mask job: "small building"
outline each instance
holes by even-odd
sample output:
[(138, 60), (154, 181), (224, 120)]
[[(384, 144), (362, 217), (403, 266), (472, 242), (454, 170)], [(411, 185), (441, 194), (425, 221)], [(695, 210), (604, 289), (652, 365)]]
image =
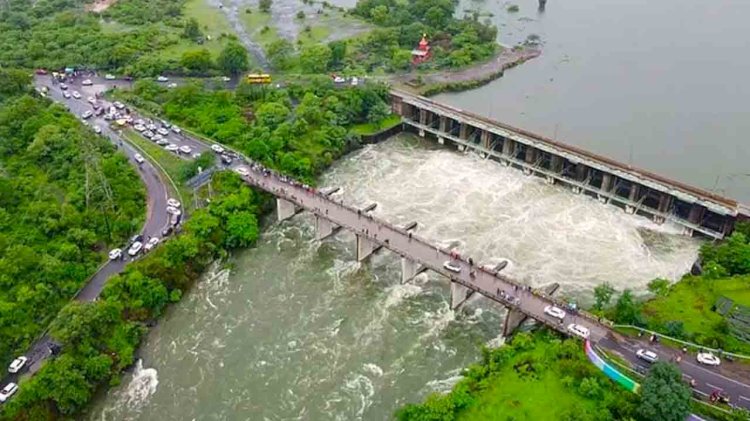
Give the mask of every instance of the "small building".
[(430, 46), (426, 38), (426, 34), (423, 34), (422, 38), (418, 45), (417, 49), (412, 50), (412, 64), (417, 65), (426, 61), (431, 58)]

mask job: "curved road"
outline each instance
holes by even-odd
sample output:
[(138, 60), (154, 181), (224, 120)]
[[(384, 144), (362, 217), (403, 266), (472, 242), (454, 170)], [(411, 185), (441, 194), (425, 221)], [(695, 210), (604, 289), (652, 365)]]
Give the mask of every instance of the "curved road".
[[(102, 130), (102, 134), (110, 139), (131, 160), (147, 190), (147, 214), (145, 223), (140, 232), (144, 237), (161, 237), (161, 232), (169, 222), (169, 216), (166, 212), (169, 190), (163, 176), (152, 163), (148, 160), (139, 165), (135, 160), (134, 155), (139, 152), (129, 144), (123, 141), (118, 134), (109, 129), (109, 123), (102, 118), (93, 117), (88, 120), (90, 125), (98, 125)], [(122, 271), (128, 261), (126, 250), (128, 243), (121, 246), (126, 259), (122, 260), (110, 260), (103, 264), (76, 295), (74, 299), (84, 302), (88, 302), (96, 300), (110, 277)], [(20, 374), (5, 374), (0, 384), (0, 388), (10, 382), (18, 382), (19, 375), (28, 372), (33, 374), (40, 369), (42, 364), (52, 353), (51, 348), (54, 344), (52, 338), (46, 333), (33, 343), (28, 351), (24, 354), (29, 360)], [(48, 97), (54, 101), (66, 105), (72, 113), (78, 116), (93, 107), (86, 101), (86, 94), (79, 100), (63, 98), (62, 92), (57, 85), (53, 85), (48, 77), (37, 77), (36, 83), (38, 87), (45, 86), (49, 87)], [(71, 91), (78, 88), (71, 86)]]

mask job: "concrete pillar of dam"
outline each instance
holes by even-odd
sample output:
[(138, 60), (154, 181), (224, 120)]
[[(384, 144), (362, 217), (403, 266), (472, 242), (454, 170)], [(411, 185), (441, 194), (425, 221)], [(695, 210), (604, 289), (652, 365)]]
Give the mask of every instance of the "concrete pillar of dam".
[(470, 298), (474, 291), (452, 280), (451, 281), (451, 310), (456, 310)]
[[(503, 336), (508, 339), (528, 317), (525, 314), (512, 308), (508, 308), (503, 328)], [(544, 295), (551, 296), (556, 292), (559, 287), (559, 283), (554, 283), (544, 288)]]
[(448, 128), (448, 121), (447, 117), (441, 115), (440, 117), (439, 115), (439, 130), (444, 133), (447, 132)]
[(460, 123), (459, 134), (459, 138), (462, 139), (467, 139), (468, 137), (468, 130), (469, 128), (467, 124), (465, 123)]
[(694, 203), (691, 207), (688, 218), (688, 221), (696, 225), (700, 225), (703, 219), (705, 212), (706, 208), (703, 206)]
[(491, 140), (492, 136), (491, 132), (482, 129), (480, 138), (481, 142), (481, 146), (485, 149), (489, 150), (490, 148)]
[(423, 109), (420, 109), (419, 112), (419, 124), (424, 125), (428, 124), (427, 123), (427, 110)]
[(341, 227), (335, 224), (329, 220), (316, 214), (315, 218), (316, 238), (318, 240), (323, 240), (328, 237), (336, 233)]
[(406, 283), (410, 281), (415, 277), (426, 270), (427, 268), (421, 265), (417, 262), (402, 256), (401, 262), (402, 274), (402, 284)]
[[(659, 197), (659, 201), (657, 211), (661, 213), (667, 213), (671, 206), (673, 199), (674, 198), (670, 195), (662, 193)], [(665, 222), (666, 218), (661, 215), (654, 215), (653, 219), (656, 223), (660, 224)]]
[(277, 221), (280, 222), (293, 216), (297, 213), (297, 209), (295, 205), (291, 202), (277, 197), (276, 199), (277, 211)]
[(601, 187), (600, 189), (602, 192), (609, 193), (612, 187), (613, 177), (611, 174), (605, 173), (603, 175)]
[(502, 151), (502, 155), (511, 157), (514, 155), (515, 149), (515, 143), (512, 139), (505, 138), (503, 144)]
[(357, 250), (357, 261), (362, 261), (364, 260), (376, 251), (382, 247), (380, 245), (370, 240), (366, 237), (362, 235), (356, 234)]
[(580, 182), (584, 182), (588, 177), (589, 168), (588, 168), (583, 164), (577, 164), (575, 170), (576, 175), (575, 179)]
[(531, 164), (535, 162), (537, 155), (537, 150), (534, 148), (529, 146), (526, 150), (525, 155), (525, 162)]
[(629, 193), (629, 200), (633, 202), (637, 202), (639, 200), (640, 186), (640, 185), (633, 183), (632, 182), (631, 187)]
[(550, 170), (555, 173), (559, 174), (562, 173), (564, 160), (562, 157), (556, 155), (552, 155), (551, 157), (550, 164)]
[(397, 114), (395, 115), (403, 116), (403, 103), (402, 98), (395, 96), (391, 96), (391, 109), (392, 113)]

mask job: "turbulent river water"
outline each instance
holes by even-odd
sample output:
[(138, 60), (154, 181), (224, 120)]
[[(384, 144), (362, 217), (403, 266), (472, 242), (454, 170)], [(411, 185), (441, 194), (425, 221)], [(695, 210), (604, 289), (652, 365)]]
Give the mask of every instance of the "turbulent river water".
[[(312, 218), (303, 214), (290, 221), (268, 227), (257, 246), (234, 256), (231, 269), (211, 271), (152, 331), (142, 349), (142, 360), (120, 385), (98, 401), (89, 417), (93, 420), (387, 420), (401, 404), (418, 401), (432, 391), (447, 390), (459, 378), (460, 370), (479, 357), (479, 344), (499, 344), (503, 310), (478, 296), (456, 313), (449, 309), (449, 283), (435, 274), (421, 274), (412, 284), (400, 285), (399, 259), (384, 250), (362, 265), (355, 261), (353, 234), (343, 232), (322, 243), (314, 241)], [(619, 289), (628, 288), (643, 291), (648, 280), (659, 276), (673, 279), (688, 269), (696, 255), (698, 242), (674, 234), (669, 226), (654, 226), (648, 221), (554, 186), (470, 154), (460, 154), (405, 135), (356, 152), (340, 160), (323, 176), (322, 185), (342, 187), (345, 201), (362, 205), (377, 202), (376, 215), (395, 222), (418, 221), (421, 235), (455, 247), (483, 262), (497, 262), (502, 258), (510, 259), (508, 273), (534, 286), (561, 282), (562, 294), (586, 300), (594, 285), (607, 280)]]

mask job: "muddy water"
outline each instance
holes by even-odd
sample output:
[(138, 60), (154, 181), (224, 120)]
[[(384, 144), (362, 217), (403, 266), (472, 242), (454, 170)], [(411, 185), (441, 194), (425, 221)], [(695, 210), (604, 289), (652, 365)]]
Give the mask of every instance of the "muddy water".
[[(213, 270), (151, 333), (142, 350), (143, 363), (99, 403), (89, 419), (116, 420), (386, 420), (402, 403), (418, 401), (432, 391), (450, 389), (462, 369), (479, 357), (479, 344), (499, 345), (503, 310), (478, 296), (460, 311), (450, 311), (449, 283), (432, 273), (421, 274), (412, 284), (400, 285), (399, 258), (383, 250), (361, 265), (355, 262), (353, 235), (343, 232), (322, 243), (314, 241), (313, 219), (303, 214), (265, 231), (257, 246), (233, 257), (233, 270)], [(511, 259), (508, 273), (534, 286), (560, 281), (564, 294), (586, 300), (595, 284), (607, 280), (617, 287), (643, 291), (648, 280), (658, 276), (675, 278), (690, 266), (699, 245), (693, 240), (672, 234), (670, 226), (653, 226), (646, 220), (563, 190), (476, 156), (460, 154), (405, 136), (363, 149), (341, 160), (323, 176), (322, 185), (341, 186), (344, 200), (358, 204), (379, 203), (374, 213), (395, 222), (419, 221), (419, 234), (457, 248), (483, 262)]]

